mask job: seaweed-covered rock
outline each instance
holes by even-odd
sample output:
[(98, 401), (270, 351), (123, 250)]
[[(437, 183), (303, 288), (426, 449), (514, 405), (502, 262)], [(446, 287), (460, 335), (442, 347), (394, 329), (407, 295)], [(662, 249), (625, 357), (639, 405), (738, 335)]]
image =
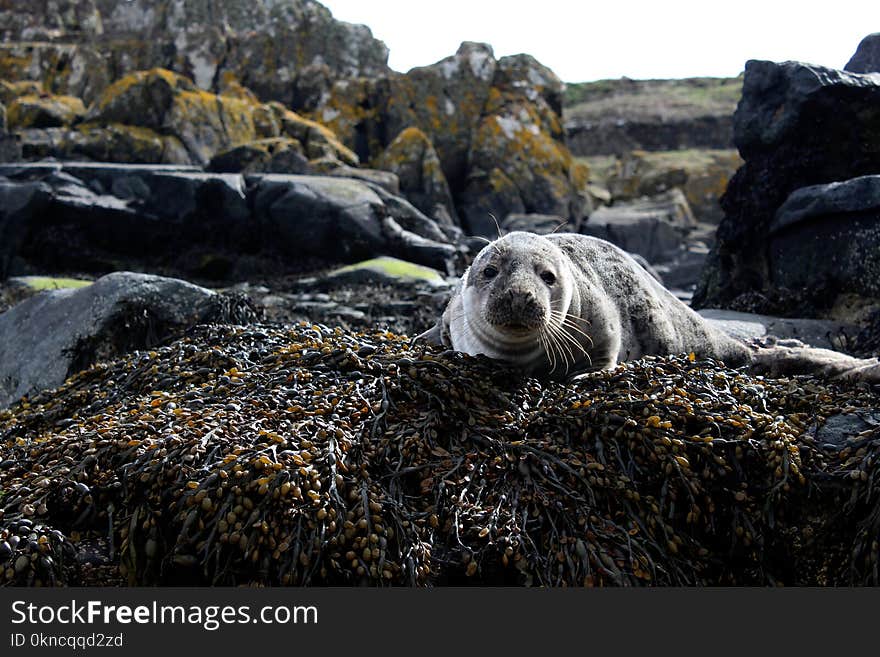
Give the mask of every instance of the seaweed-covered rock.
[(867, 388), (835, 386), (815, 380), (757, 378), (685, 355), (636, 361), (565, 384), (542, 383), (486, 359), (438, 351), (385, 331), (350, 332), (309, 323), (287, 328), (206, 326), (173, 343), (94, 367), (0, 414), (0, 487), (6, 491), (0, 538), (8, 541), (33, 526), (52, 538), (52, 562), (32, 560), (26, 540), (0, 555), (10, 584), (83, 584), (85, 572), (73, 565), (93, 537), (110, 535), (116, 548), (104, 579), (88, 583), (258, 585), (398, 585), (491, 584), (558, 586), (635, 585), (876, 585), (877, 521), (878, 396)]
[(126, 272), (110, 274), (83, 288), (48, 291), (19, 303), (0, 316), (0, 407), (6, 407), (23, 396), (60, 385), (67, 377), (98, 360), (116, 357), (131, 350), (147, 348), (172, 335), (179, 335), (187, 328), (197, 323), (206, 301), (216, 293), (179, 280)]
[(376, 160), (376, 166), (394, 173), (399, 179), (401, 191), (411, 203), (428, 216), (435, 216), (437, 206), (441, 206), (451, 218), (456, 218), (456, 212), (450, 189), (443, 172), (440, 160), (432, 143), (422, 131), (415, 127), (408, 127), (398, 134)]
[(10, 103), (8, 110), (8, 121), (10, 129), (32, 128), (46, 128), (68, 126), (81, 120), (86, 115), (86, 109), (81, 99), (72, 96), (34, 95), (24, 95), (17, 98)]
[(867, 73), (880, 72), (880, 33), (874, 33), (865, 37), (860, 43), (856, 51), (844, 68), (844, 70), (857, 73)]
[[(880, 151), (876, 147), (880, 126), (880, 79), (875, 75), (851, 73), (794, 62), (776, 63), (750, 60), (746, 67), (743, 95), (735, 116), (735, 140), (745, 163), (734, 176), (721, 200), (725, 216), (718, 228), (717, 241), (694, 297), (696, 307), (736, 305), (738, 297), (753, 294), (789, 296), (772, 278), (770, 267), (771, 240), (769, 233), (776, 212), (792, 192), (800, 188), (880, 173)], [(835, 302), (835, 296), (824, 293), (821, 287), (811, 287), (798, 304), (800, 313), (820, 313)], [(837, 239), (847, 240), (848, 223), (839, 221)], [(780, 308), (770, 306), (755, 309), (762, 312), (779, 313)]]

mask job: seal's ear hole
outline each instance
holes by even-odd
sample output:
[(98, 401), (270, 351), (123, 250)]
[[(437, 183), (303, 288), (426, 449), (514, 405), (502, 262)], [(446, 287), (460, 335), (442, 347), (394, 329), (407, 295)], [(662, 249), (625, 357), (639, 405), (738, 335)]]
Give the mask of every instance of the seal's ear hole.
[(491, 265), (487, 265), (483, 270), (483, 276), (488, 279), (491, 279), (497, 276), (499, 272), (497, 268)]
[(549, 286), (553, 286), (557, 280), (556, 276), (553, 272), (549, 271), (545, 271), (540, 274), (541, 279)]

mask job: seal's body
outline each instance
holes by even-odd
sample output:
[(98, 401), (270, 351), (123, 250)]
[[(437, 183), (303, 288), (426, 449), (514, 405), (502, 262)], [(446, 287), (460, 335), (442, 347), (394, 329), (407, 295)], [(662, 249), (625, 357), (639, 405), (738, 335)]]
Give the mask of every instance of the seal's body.
[(730, 337), (677, 299), (628, 254), (605, 240), (577, 234), (539, 235), (515, 231), (483, 247), (466, 273), (435, 328), (420, 336), (473, 355), (481, 354), (513, 364), (537, 376), (563, 377), (587, 371), (613, 367), (616, 363), (649, 355), (666, 355), (692, 352), (699, 358), (717, 358), (732, 366), (751, 364), (764, 371), (776, 371), (780, 362), (786, 374), (796, 371), (842, 374), (858, 370), (860, 378), (872, 380), (880, 375), (876, 361), (863, 361), (827, 350), (788, 345), (759, 350)]

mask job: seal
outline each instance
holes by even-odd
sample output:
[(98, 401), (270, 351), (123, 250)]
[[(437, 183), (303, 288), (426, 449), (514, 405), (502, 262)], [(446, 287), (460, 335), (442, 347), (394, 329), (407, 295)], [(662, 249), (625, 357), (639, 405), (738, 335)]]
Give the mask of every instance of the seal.
[(595, 370), (613, 368), (617, 363), (650, 355), (693, 353), (698, 358), (714, 358), (734, 367), (748, 365), (759, 372), (774, 374), (815, 373), (873, 381), (880, 380), (880, 367), (876, 359), (861, 360), (826, 349), (811, 348), (795, 341), (784, 341), (770, 347), (752, 346), (733, 338), (681, 302), (629, 254), (605, 240), (578, 234), (541, 235), (514, 231), (484, 246), (465, 273), (436, 326), (418, 337), (472, 355), (480, 354), (512, 364), (537, 377), (564, 378)]

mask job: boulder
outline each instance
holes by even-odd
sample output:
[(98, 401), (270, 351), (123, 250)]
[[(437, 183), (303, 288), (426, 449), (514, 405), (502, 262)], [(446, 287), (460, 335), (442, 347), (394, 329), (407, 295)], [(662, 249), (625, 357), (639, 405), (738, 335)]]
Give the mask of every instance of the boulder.
[[(724, 217), (719, 225), (716, 242), (693, 300), (695, 307), (737, 307), (739, 297), (745, 298), (758, 294), (771, 301), (756, 311), (779, 314), (783, 311), (771, 299), (792, 299), (789, 291), (782, 290), (771, 276), (770, 226), (783, 203), (797, 189), (855, 178), (880, 172), (880, 150), (876, 147), (880, 126), (880, 76), (852, 73), (794, 62), (776, 63), (750, 60), (746, 66), (742, 100), (735, 115), (735, 142), (745, 162), (732, 179), (721, 201)], [(836, 301), (819, 287), (804, 290), (795, 312), (802, 315), (818, 315)], [(843, 223), (840, 231), (848, 230)]]
[(328, 9), (313, 0), (292, 0), (245, 2), (238, 0), (191, 2), (184, 0), (130, 0), (124, 3), (106, 0), (71, 3), (69, 8), (14, 0), (0, 7), (0, 77), (11, 79), (38, 78), (50, 84), (54, 93), (72, 93), (90, 102), (96, 99), (111, 79), (139, 70), (162, 67), (190, 77), (201, 89), (219, 92), (235, 80), (252, 90), (263, 100), (278, 100), (290, 106), (304, 96), (298, 89), (312, 90), (316, 81), (309, 71), (316, 66), (323, 68), (331, 79), (387, 74), (387, 48), (365, 27), (335, 20)]
[(685, 236), (696, 224), (686, 199), (680, 190), (676, 189), (655, 197), (599, 208), (593, 212), (581, 228), (581, 233), (607, 240), (628, 251), (639, 254), (653, 264), (671, 259), (683, 250)]
[(841, 182), (805, 187), (794, 191), (777, 210), (768, 228), (767, 260), (769, 277), (774, 286), (792, 290), (821, 289), (830, 307), (842, 295), (855, 295), (875, 305), (880, 304), (880, 175), (860, 177)]
[(23, 396), (60, 385), (66, 378), (96, 362), (114, 358), (130, 351), (152, 347), (163, 339), (180, 335), (208, 314), (210, 300), (218, 295), (210, 291), (179, 280), (126, 272), (110, 274), (85, 287), (47, 291), (23, 301), (0, 315), (0, 408), (7, 407)]
[(40, 96), (46, 92), (40, 83), (35, 81), (24, 81), (12, 82), (0, 79), (0, 102), (7, 104), (22, 96)]
[(61, 128), (31, 129), (19, 130), (15, 134), (22, 159), (29, 161), (53, 158), (64, 160), (88, 160), (98, 162), (108, 162), (188, 165), (193, 163), (192, 157), (178, 138), (173, 135), (164, 135), (150, 128), (114, 123), (101, 126), (94, 123), (78, 124), (75, 129)]
[(411, 203), (428, 216), (434, 216), (437, 206), (443, 207), (450, 217), (455, 218), (456, 212), (450, 189), (442, 169), (441, 162), (433, 145), (424, 132), (415, 127), (409, 127), (399, 133), (379, 156), (376, 161), (376, 167), (392, 172), (398, 177), (401, 191)]
[(86, 113), (86, 109), (81, 99), (71, 96), (57, 96), (45, 94), (40, 96), (32, 95), (19, 96), (9, 104), (8, 117), (9, 129), (34, 128), (47, 128), (67, 126), (81, 121)]
[[(496, 60), (490, 45), (465, 41), (454, 55), (432, 65), (377, 79), (336, 82), (313, 115), (331, 128), (364, 161), (379, 161), (392, 140), (408, 128), (417, 128), (436, 150), (442, 173), (450, 188), (462, 229), (473, 234), (494, 235), (494, 224), (490, 215), (503, 218), (511, 212), (560, 214), (578, 224), (583, 216), (587, 169), (573, 160), (566, 147), (559, 113), (563, 85), (551, 71), (526, 54)], [(423, 209), (434, 216), (438, 212), (427, 205), (445, 207), (440, 182), (432, 173), (428, 201), (418, 184), (414, 185)], [(386, 159), (386, 167), (404, 150), (424, 148), (424, 142), (416, 132), (405, 135), (413, 145), (398, 143)], [(441, 201), (434, 200), (439, 185)]]
[(865, 73), (880, 72), (880, 33), (874, 33), (865, 37), (860, 43), (856, 51), (844, 68), (844, 70), (856, 73)]

